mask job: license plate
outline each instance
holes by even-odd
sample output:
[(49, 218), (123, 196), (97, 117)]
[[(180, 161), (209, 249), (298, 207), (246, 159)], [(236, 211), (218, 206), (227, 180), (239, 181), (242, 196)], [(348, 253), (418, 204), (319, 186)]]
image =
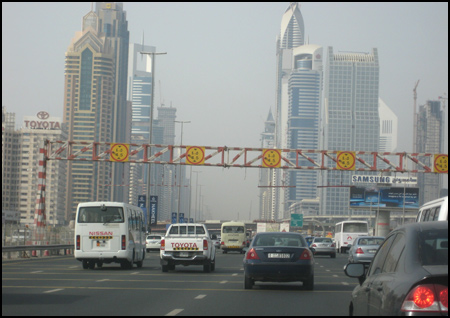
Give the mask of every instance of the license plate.
[(374, 249), (370, 249), (372, 250), (368, 250), (369, 253), (374, 254), (376, 253), (376, 250)]
[(105, 247), (106, 245), (106, 243), (105, 242), (101, 242), (97, 241), (97, 245), (96, 243), (97, 247)]
[(189, 257), (189, 253), (187, 252), (180, 252), (179, 256), (182, 257)]
[(288, 253), (269, 253), (268, 256), (268, 258), (290, 258), (290, 254)]

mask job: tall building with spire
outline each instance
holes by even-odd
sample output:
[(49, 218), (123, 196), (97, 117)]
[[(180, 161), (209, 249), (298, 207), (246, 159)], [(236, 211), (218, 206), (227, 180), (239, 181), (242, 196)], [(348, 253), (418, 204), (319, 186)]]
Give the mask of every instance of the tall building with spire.
[[(128, 23), (126, 17), (126, 13), (123, 9), (123, 3), (107, 2), (96, 2), (96, 13), (98, 17), (98, 27), (97, 31), (105, 37), (110, 43), (113, 57), (114, 69), (113, 103), (111, 117), (113, 125), (111, 126), (112, 142), (123, 143), (129, 143), (131, 138), (130, 119), (131, 112), (127, 103), (128, 58), (129, 44), (129, 38)], [(127, 166), (120, 164), (113, 164), (111, 173), (113, 186), (110, 187), (110, 192), (111, 200), (121, 202), (127, 202), (128, 198), (128, 187), (119, 186), (129, 181), (129, 172), (126, 168)]]
[[(292, 2), (286, 10), (282, 17), (280, 33), (277, 37), (276, 42), (276, 59), (277, 63), (276, 88), (275, 135), (275, 139), (274, 148), (286, 148), (288, 145), (288, 128), (289, 106), (289, 81), (293, 68), (293, 49), (298, 47), (304, 45), (305, 31), (303, 19), (300, 10), (300, 5), (296, 2)], [(274, 186), (270, 191), (271, 200), (274, 202), (271, 213), (277, 220), (285, 217), (287, 201), (286, 203), (287, 193), (286, 188), (282, 187), (287, 183), (289, 176), (285, 170), (274, 169), (270, 172), (273, 174)]]
[[(99, 31), (99, 16), (91, 10), (82, 20), (82, 31), (76, 33), (69, 46), (65, 56), (65, 73), (64, 106), (63, 121), (68, 125), (68, 140), (79, 142), (112, 142), (114, 96), (115, 76), (115, 66), (113, 50), (110, 39), (103, 33)], [(82, 161), (68, 161), (67, 200), (66, 211), (68, 220), (73, 219), (78, 203), (87, 201), (110, 200), (110, 187), (106, 186), (111, 183), (111, 165), (102, 162)], [(74, 145), (73, 152), (80, 150), (85, 145)]]
[[(274, 212), (275, 210), (275, 203), (272, 196), (272, 189), (271, 187), (274, 183), (272, 169), (259, 169), (259, 179), (260, 193), (259, 200), (260, 198), (259, 206), (260, 204), (259, 212), (260, 210), (259, 219), (270, 220), (274, 220), (276, 216)], [(275, 136), (275, 120), (271, 110), (269, 110), (269, 113), (264, 125), (264, 131), (261, 135), (261, 148), (265, 149), (270, 148), (274, 148)]]

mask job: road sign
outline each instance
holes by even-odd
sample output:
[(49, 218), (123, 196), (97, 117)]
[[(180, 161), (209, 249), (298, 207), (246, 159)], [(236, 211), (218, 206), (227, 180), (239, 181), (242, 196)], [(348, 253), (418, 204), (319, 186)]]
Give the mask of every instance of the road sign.
[(355, 152), (349, 151), (339, 151), (341, 152), (337, 152), (337, 164), (336, 169), (341, 170), (355, 170), (355, 163), (356, 161), (355, 156)]
[(281, 151), (277, 149), (263, 149), (262, 167), (273, 168), (279, 168), (281, 165)]
[(129, 144), (116, 143), (112, 143), (114, 144), (111, 144), (111, 154), (110, 156), (112, 161), (120, 162), (124, 162), (128, 161), (129, 153)]
[(435, 154), (434, 157), (434, 172), (439, 173), (448, 173), (448, 155), (444, 154)]
[(204, 147), (191, 146), (186, 148), (186, 163), (189, 164), (196, 165), (200, 165), (204, 163), (205, 157), (205, 147)]
[(290, 225), (292, 227), (303, 227), (303, 214), (291, 214), (291, 218)]

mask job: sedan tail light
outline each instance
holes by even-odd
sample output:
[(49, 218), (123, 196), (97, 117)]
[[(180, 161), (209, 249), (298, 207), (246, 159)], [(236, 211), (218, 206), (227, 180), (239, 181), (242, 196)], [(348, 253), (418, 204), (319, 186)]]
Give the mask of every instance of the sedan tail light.
[(316, 244), (312, 244), (311, 247), (317, 247), (317, 245)]
[(403, 302), (401, 310), (404, 312), (444, 312), (448, 313), (448, 286), (441, 285), (435, 284), (426, 284), (422, 285), (419, 285), (412, 289), (406, 297)]
[(258, 260), (260, 259), (257, 254), (254, 248), (253, 248), (249, 250), (246, 255), (246, 260)]
[(165, 250), (165, 239), (162, 239), (160, 245), (161, 243), (160, 247), (160, 250)]
[(361, 249), (363, 248), (359, 248), (356, 250), (356, 254), (364, 254), (363, 250)]
[(312, 254), (310, 250), (309, 249), (305, 249), (301, 254), (299, 258), (301, 260), (311, 260), (312, 258)]

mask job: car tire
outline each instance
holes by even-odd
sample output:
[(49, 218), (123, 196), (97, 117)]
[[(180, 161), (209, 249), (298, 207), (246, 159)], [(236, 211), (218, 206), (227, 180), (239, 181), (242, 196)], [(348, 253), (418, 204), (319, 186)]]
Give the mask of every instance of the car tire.
[(310, 275), (312, 276), (307, 280), (303, 282), (303, 285), (304, 289), (312, 291), (314, 288), (314, 275)]
[(254, 284), (254, 280), (249, 277), (245, 275), (244, 276), (244, 289), (252, 289)]
[(336, 258), (336, 253), (332, 253), (334, 254), (330, 254), (331, 259), (332, 258)]

